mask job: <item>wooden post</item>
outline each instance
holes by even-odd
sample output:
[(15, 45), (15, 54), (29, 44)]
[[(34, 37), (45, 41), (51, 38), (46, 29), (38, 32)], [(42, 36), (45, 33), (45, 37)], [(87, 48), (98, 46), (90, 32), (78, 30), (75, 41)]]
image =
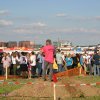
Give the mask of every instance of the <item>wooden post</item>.
[(54, 100), (56, 100), (56, 86), (55, 82), (53, 86), (54, 88)]
[(8, 72), (7, 74), (8, 70), (8, 67), (6, 65), (6, 81), (8, 77)]

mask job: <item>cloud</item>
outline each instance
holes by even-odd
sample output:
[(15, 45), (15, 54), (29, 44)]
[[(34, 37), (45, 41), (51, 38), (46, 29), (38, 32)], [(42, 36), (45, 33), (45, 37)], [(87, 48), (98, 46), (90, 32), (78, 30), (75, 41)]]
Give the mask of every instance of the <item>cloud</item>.
[(19, 16), (12, 18), (12, 20), (16, 21), (19, 22), (17, 21), (24, 22), (32, 22), (33, 19), (26, 16)]
[(95, 16), (97, 17), (94, 17), (95, 20), (100, 20), (100, 16)]
[(9, 15), (11, 13), (7, 10), (0, 10), (0, 16), (5, 15)]
[(94, 29), (80, 28), (55, 28), (51, 27), (41, 28), (34, 28), (27, 26), (25, 27), (21, 27), (14, 29), (14, 32), (19, 33), (26, 33), (39, 34), (51, 34), (55, 33), (53, 34), (61, 33), (59, 34), (66, 33), (81, 33), (79, 34), (83, 33), (81, 34), (85, 33), (83, 34), (88, 33), (93, 33), (100, 34), (100, 30)]
[(56, 14), (56, 17), (64, 17), (68, 16), (64, 13), (60, 13)]
[(39, 33), (41, 33), (45, 30), (47, 25), (46, 24), (41, 22), (38, 22), (36, 23), (24, 24), (21, 26), (14, 29), (13, 31), (17, 33), (30, 33), (28, 34), (32, 33), (36, 33), (34, 34)]
[(76, 31), (87, 33), (100, 33), (100, 30), (94, 29), (89, 29), (81, 28), (78, 30)]
[(28, 26), (35, 27), (44, 27), (48, 26), (44, 23), (40, 22), (35, 22), (37, 23), (25, 24), (24, 25), (24, 26)]
[(23, 27), (19, 28), (21, 27), (13, 29), (13, 32), (18, 33), (22, 34), (20, 33), (25, 34), (43, 34), (48, 31), (44, 29), (37, 29), (24, 27), (23, 29)]
[(62, 33), (78, 33), (76, 32), (81, 33), (100, 33), (100, 30), (92, 29), (79, 28), (64, 28), (60, 29), (55, 29), (56, 34), (57, 32)]
[(8, 26), (13, 25), (13, 22), (9, 20), (7, 20), (1, 19), (0, 22), (0, 26)]
[(57, 16), (55, 17), (62, 17), (63, 18), (64, 16), (64, 19), (69, 20), (73, 20), (86, 21), (94, 21), (98, 20), (99, 21), (100, 20), (100, 16), (86, 16), (88, 17), (84, 16), (78, 16), (68, 15), (65, 13), (59, 13), (55, 15)]
[(44, 23), (39, 22), (37, 23), (33, 23), (33, 26), (42, 27), (46, 27), (46, 24)]
[(13, 32), (18, 33), (30, 33), (28, 34), (33, 33), (32, 30), (25, 28), (17, 28), (13, 30)]
[(65, 13), (58, 13), (57, 15), (56, 13), (56, 17), (61, 17), (67, 20), (79, 20), (83, 21), (86, 20), (90, 20), (92, 17), (78, 16), (69, 15)]

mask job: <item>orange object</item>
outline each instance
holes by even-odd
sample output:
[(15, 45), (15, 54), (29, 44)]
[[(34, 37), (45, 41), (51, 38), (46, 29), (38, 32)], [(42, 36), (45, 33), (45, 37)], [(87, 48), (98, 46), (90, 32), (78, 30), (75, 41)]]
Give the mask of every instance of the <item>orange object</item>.
[(56, 75), (54, 73), (53, 78), (53, 82), (57, 83), (56, 82), (58, 81)]

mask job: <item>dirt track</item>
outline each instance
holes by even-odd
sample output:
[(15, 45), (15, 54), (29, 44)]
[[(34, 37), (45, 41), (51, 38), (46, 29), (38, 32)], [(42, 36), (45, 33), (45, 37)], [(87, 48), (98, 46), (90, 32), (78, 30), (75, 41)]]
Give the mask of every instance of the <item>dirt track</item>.
[[(45, 82), (41, 79), (39, 80), (37, 79), (35, 80), (36, 84), (32, 85), (25, 85), (21, 88), (12, 92), (7, 95), (10, 96), (27, 96), (34, 97), (38, 97), (42, 98), (40, 97), (47, 98), (53, 98), (53, 85), (50, 85), (53, 83), (49, 82)], [(57, 98), (59, 97), (63, 99), (62, 100), (64, 99), (62, 98), (68, 97), (79, 97), (94, 96), (99, 96), (100, 94), (100, 89), (96, 88), (97, 87), (85, 86), (78, 87), (80, 86), (76, 87), (56, 87), (56, 90)], [(79, 84), (83, 82), (73, 79), (75, 78), (70, 78), (68, 82), (69, 83)], [(65, 84), (63, 80), (61, 80), (56, 84)], [(42, 85), (45, 83), (47, 85)]]

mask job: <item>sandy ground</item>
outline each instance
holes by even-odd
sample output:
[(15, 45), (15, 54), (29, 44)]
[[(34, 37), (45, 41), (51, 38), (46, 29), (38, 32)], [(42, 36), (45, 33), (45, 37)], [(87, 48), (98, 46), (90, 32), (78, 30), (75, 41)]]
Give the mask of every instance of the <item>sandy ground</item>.
[[(44, 99), (40, 99), (41, 100), (49, 100), (49, 98), (53, 98), (54, 94), (53, 87), (53, 83), (47, 81), (45, 82), (41, 79), (35, 79), (35, 84), (31, 85), (25, 85), (19, 89), (12, 92), (7, 95), (9, 96), (22, 97), (26, 97), (26, 99), (21, 99), (24, 100), (32, 100), (27, 98), (28, 97), (33, 97), (46, 98)], [(60, 100), (66, 100), (63, 98), (70, 97), (80, 97), (95, 96), (100, 96), (100, 89), (92, 86), (79, 86), (77, 87), (56, 87), (56, 97), (59, 98), (59, 97), (63, 99)], [(84, 82), (76, 80), (73, 77), (69, 79), (68, 83), (73, 84), (79, 84)], [(66, 84), (64, 80), (60, 80), (55, 84), (61, 84), (59, 85)], [(21, 100), (19, 99), (14, 99), (17, 100)], [(38, 99), (36, 99), (36, 100), (40, 100)]]
[[(10, 96), (20, 96), (18, 97), (23, 96), (38, 97), (43, 98), (53, 98), (54, 94), (53, 86), (53, 82), (47, 82), (49, 81), (44, 82), (41, 78), (39, 81), (37, 78), (34, 84), (35, 85), (25, 85), (21, 88), (12, 92), (7, 95)], [(70, 97), (70, 95), (68, 91), (67, 91), (65, 87), (56, 87), (56, 94), (57, 98), (62, 97), (60, 98), (66, 97)], [(56, 83), (59, 84), (61, 84), (61, 82)]]
[[(94, 96), (100, 96), (100, 89), (93, 86), (75, 86), (77, 87), (73, 86), (71, 87), (66, 87), (67, 91), (69, 92), (71, 97), (81, 97)], [(70, 84), (80, 84), (85, 83), (83, 81), (75, 80), (74, 77), (71, 77), (68, 82)], [(65, 84), (64, 80), (63, 79), (62, 83)]]

